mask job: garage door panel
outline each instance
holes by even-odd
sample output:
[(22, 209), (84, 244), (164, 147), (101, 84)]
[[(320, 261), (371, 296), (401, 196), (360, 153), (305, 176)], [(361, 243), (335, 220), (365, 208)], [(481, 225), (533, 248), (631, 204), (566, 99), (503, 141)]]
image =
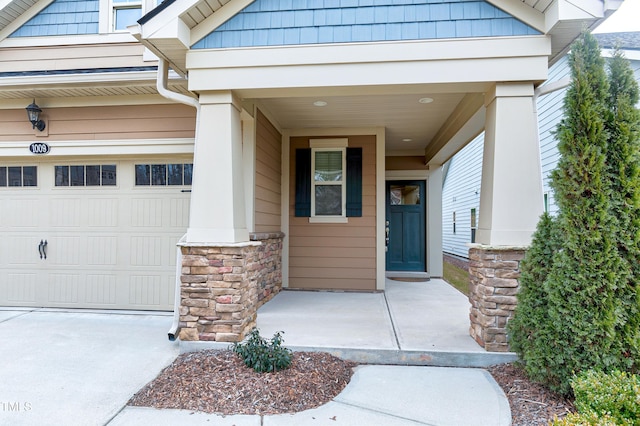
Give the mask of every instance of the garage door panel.
[(86, 254), (86, 244), (83, 244), (83, 239), (79, 236), (56, 236), (49, 239), (47, 246), (47, 262), (59, 266), (78, 266), (85, 263), (81, 261), (81, 255), (83, 258)]
[(80, 291), (80, 275), (72, 273), (58, 273), (54, 274), (50, 274), (47, 291), (48, 293), (48, 301), (52, 304), (61, 304), (68, 306), (77, 305), (81, 300), (79, 293)]
[(50, 226), (55, 229), (60, 227), (67, 228), (80, 228), (87, 224), (85, 221), (87, 216), (83, 214), (83, 200), (78, 198), (63, 197), (59, 196), (54, 199), (50, 200)]
[(143, 306), (159, 306), (167, 303), (168, 301), (166, 296), (167, 292), (167, 285), (165, 277), (158, 275), (135, 275), (130, 277), (129, 286), (129, 303), (134, 305)]
[(163, 207), (163, 200), (160, 198), (155, 198), (153, 199), (136, 199), (132, 200), (131, 213), (131, 226), (136, 227), (162, 227)]
[(115, 236), (99, 235), (101, 236), (91, 236), (86, 239), (87, 247), (86, 251), (87, 255), (87, 264), (96, 266), (111, 265), (117, 265), (117, 256), (118, 238)]
[(100, 275), (87, 275), (85, 302), (88, 304), (113, 305), (116, 304), (116, 275), (108, 275), (102, 274)]
[(118, 223), (119, 211), (119, 202), (116, 198), (100, 199), (94, 198), (87, 200), (87, 208), (88, 226), (93, 227), (104, 227), (111, 228), (116, 227), (120, 224)]
[(36, 303), (38, 276), (36, 273), (26, 273), (11, 273), (7, 274), (7, 281), (1, 284), (0, 285), (3, 289), (2, 292), (5, 296), (7, 301), (20, 305), (26, 303)]
[(41, 201), (37, 199), (11, 198), (7, 200), (5, 212), (8, 224), (10, 228), (28, 228), (37, 229), (41, 224), (39, 220), (39, 215), (42, 209)]
[(168, 226), (174, 228), (178, 228), (181, 230), (185, 229), (185, 224), (188, 224), (189, 216), (189, 198), (175, 199), (176, 198), (169, 200), (170, 204), (168, 214)]
[(34, 235), (29, 235), (23, 236), (12, 234), (4, 238), (4, 250), (9, 254), (6, 258), (8, 261), (8, 267), (14, 266), (19, 267), (33, 267), (37, 265), (41, 262), (38, 249), (41, 239)]

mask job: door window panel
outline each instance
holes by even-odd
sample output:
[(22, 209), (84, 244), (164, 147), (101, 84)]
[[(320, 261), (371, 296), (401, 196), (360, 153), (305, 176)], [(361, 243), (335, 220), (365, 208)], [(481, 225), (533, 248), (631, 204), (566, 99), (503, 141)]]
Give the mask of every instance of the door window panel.
[(420, 190), (419, 186), (411, 185), (392, 185), (390, 189), (390, 205), (420, 205)]

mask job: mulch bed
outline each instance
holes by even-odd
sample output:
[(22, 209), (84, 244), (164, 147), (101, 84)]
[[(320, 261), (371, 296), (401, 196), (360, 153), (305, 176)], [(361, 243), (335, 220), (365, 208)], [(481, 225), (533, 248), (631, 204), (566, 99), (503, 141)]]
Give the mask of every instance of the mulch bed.
[[(355, 363), (342, 360), (323, 352), (294, 352), (291, 368), (273, 373), (258, 373), (244, 365), (238, 356), (230, 350), (209, 350), (182, 354), (156, 378), (131, 398), (128, 405), (191, 410), (224, 415), (241, 414), (254, 414), (265, 415), (298, 412), (318, 407), (327, 403), (337, 396), (351, 380)], [(572, 402), (527, 379), (522, 369), (515, 364), (502, 364), (487, 368), (508, 398), (511, 409), (513, 426), (547, 425), (555, 416), (562, 417), (575, 410)]]
[(501, 364), (487, 369), (501, 387), (509, 400), (511, 410), (513, 426), (523, 426), (546, 425), (556, 417), (561, 418), (576, 410), (572, 401), (552, 392), (542, 385), (530, 381), (526, 376), (522, 368), (514, 364)]
[(269, 414), (292, 413), (318, 407), (327, 403), (339, 394), (350, 381), (355, 363), (339, 359), (327, 353), (315, 352), (294, 352), (291, 365), (288, 369), (272, 373), (257, 373), (253, 369), (246, 367), (238, 355), (229, 350), (221, 351), (208, 350), (182, 354), (155, 379), (142, 389), (130, 400), (128, 405), (192, 410), (225, 415), (236, 414)]

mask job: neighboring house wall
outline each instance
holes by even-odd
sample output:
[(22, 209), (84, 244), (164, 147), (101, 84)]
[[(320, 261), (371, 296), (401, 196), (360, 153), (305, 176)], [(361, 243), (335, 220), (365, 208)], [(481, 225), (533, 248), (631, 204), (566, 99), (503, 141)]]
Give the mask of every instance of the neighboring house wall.
[(348, 136), (348, 147), (363, 147), (362, 170), (362, 217), (348, 217), (348, 223), (309, 223), (309, 217), (295, 217), (294, 211), (295, 205), (295, 149), (309, 147), (309, 137), (291, 137), (290, 142), (290, 156), (289, 245), (289, 288), (312, 289), (325, 289), (376, 290), (376, 136)]
[[(169, 105), (117, 106), (102, 107), (52, 108), (45, 109), (42, 117), (47, 123), (46, 133), (48, 132), (47, 142), (60, 141), (87, 140), (148, 139), (193, 138), (196, 118), (195, 109), (184, 105), (173, 104)], [(0, 116), (0, 144), (4, 141), (28, 141), (33, 139), (34, 132), (26, 119), (26, 113), (24, 109), (18, 110), (3, 110)]]
[[(468, 257), (468, 244), (471, 240), (470, 231), (471, 227), (470, 210), (475, 207), (479, 219), (479, 195), (482, 166), (482, 154), (484, 139), (483, 132), (452, 158), (443, 188), (443, 252)], [(555, 132), (563, 116), (564, 98), (568, 88), (564, 88), (538, 97), (537, 102), (543, 193), (546, 199), (545, 208), (550, 214), (556, 214), (558, 210), (551, 185), (551, 172), (555, 169), (560, 157)], [(570, 77), (570, 70), (567, 55), (549, 68), (549, 77), (541, 87)], [(631, 67), (634, 72), (636, 80), (640, 82), (640, 60), (630, 59)], [(453, 232), (453, 212), (456, 212), (456, 233)], [(474, 194), (478, 190), (478, 197)]]
[(256, 117), (257, 118), (256, 145), (255, 194), (255, 232), (281, 232), (281, 170), (282, 136), (263, 114), (258, 109)]
[[(567, 89), (565, 88), (540, 97), (537, 101), (540, 145), (541, 163), (543, 182), (543, 192), (546, 198), (545, 209), (554, 215), (557, 211), (557, 207), (555, 203), (550, 185), (550, 174), (555, 167), (559, 159), (559, 153), (557, 147), (557, 142), (554, 133), (563, 116), (563, 107), (564, 99)], [(567, 55), (549, 69), (549, 78), (542, 86), (564, 79), (562, 78), (570, 78), (570, 72)]]
[[(481, 181), (484, 133), (477, 137), (453, 157), (450, 161), (449, 169), (446, 176), (443, 188), (443, 207), (442, 211), (443, 223), (443, 251), (449, 253), (464, 257), (468, 256), (468, 243), (472, 242), (471, 233), (471, 209), (475, 209), (476, 215), (476, 225), (479, 218), (479, 205)], [(455, 215), (455, 233), (454, 230), (454, 213)]]

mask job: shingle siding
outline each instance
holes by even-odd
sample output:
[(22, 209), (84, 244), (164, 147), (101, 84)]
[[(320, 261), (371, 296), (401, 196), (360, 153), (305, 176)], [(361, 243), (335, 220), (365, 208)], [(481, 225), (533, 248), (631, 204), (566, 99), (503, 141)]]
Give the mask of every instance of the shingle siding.
[(24, 37), (70, 35), (93, 34), (98, 34), (99, 6), (99, 0), (55, 0), (51, 4), (44, 9), (9, 36), (12, 37)]
[(335, 0), (327, 1), (257, 0), (192, 47), (196, 49), (328, 43), (413, 40), (439, 38), (480, 37), (526, 35), (539, 34), (537, 31), (484, 1), (476, 0)]

